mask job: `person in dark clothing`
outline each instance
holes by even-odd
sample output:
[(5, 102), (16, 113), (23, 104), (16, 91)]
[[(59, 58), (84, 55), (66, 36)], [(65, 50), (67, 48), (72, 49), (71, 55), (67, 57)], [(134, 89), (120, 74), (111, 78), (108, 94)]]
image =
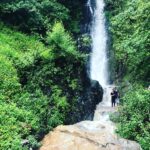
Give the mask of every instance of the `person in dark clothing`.
[(111, 98), (112, 108), (114, 106), (115, 108), (115, 102), (116, 104), (115, 99), (116, 101), (116, 96), (115, 89), (113, 89), (111, 93)]

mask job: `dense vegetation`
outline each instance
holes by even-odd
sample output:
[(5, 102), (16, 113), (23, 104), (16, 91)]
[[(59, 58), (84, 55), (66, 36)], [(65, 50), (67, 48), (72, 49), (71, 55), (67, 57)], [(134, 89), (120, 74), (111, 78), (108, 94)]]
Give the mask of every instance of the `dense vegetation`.
[(126, 2), (121, 0), (116, 2), (110, 0), (106, 0), (108, 4), (108, 15), (110, 19), (110, 30), (112, 34), (112, 47), (115, 53), (115, 55), (117, 67), (118, 76), (121, 77), (125, 77), (129, 79), (132, 79), (132, 81), (136, 81), (138, 80), (147, 83), (147, 86), (150, 80), (149, 75), (150, 66), (149, 62), (150, 52), (148, 51), (150, 40), (149, 42), (150, 37), (149, 30), (150, 25), (149, 24), (150, 17), (149, 13), (150, 3), (148, 0), (126, 1)]
[[(82, 80), (86, 56), (77, 51), (76, 41), (71, 36), (71, 34), (76, 35), (79, 33), (80, 29), (79, 24), (82, 18), (82, 9), (84, 1), (77, 0), (76, 2), (59, 0), (1, 0), (0, 3), (0, 115), (0, 149), (27, 149), (31, 147), (36, 150), (40, 146), (39, 142), (44, 135), (54, 127), (60, 124), (75, 122), (78, 118), (78, 113), (77, 102), (82, 92)], [(28, 144), (23, 144), (25, 138)]]
[(141, 87), (137, 86), (139, 87), (135, 87), (127, 93), (125, 95), (123, 98), (124, 105), (123, 106), (120, 111), (120, 116), (119, 121), (121, 122), (119, 125), (118, 131), (120, 135), (121, 135), (124, 137), (129, 139), (138, 141), (141, 145), (143, 149), (148, 150), (150, 146), (150, 123), (149, 125), (150, 119), (150, 91)]
[(24, 32), (29, 33), (39, 33), (43, 35), (45, 35), (46, 32), (49, 28), (50, 30), (55, 22), (55, 21), (59, 21), (63, 22), (67, 29), (68, 30), (74, 33), (79, 33), (80, 29), (79, 24), (82, 18), (82, 10), (86, 1), (86, 0), (81, 1), (77, 0), (74, 2), (71, 0), (66, 1), (64, 0), (13, 0), (1, 0), (0, 3), (0, 19), (7, 24), (14, 26), (18, 29)]
[(55, 0), (38, 0), (40, 1), (32, 0), (8, 0), (2, 0), (0, 3), (0, 13), (1, 21), (2, 19), (5, 23), (10, 24), (25, 32), (32, 32), (45, 33), (46, 30), (51, 26), (54, 21), (59, 20), (64, 21), (68, 19), (69, 17), (68, 13), (69, 11), (66, 7), (62, 5)]
[(77, 53), (75, 44), (70, 35), (65, 30), (61, 23), (56, 23), (52, 29), (52, 31), (47, 33), (47, 44), (50, 45), (46, 47), (35, 37), (27, 36), (16, 31), (13, 31), (7, 28), (2, 24), (0, 26), (1, 31), (0, 34), (0, 95), (0, 109), (1, 113), (0, 122), (1, 127), (0, 134), (0, 149), (22, 149), (21, 143), (22, 139), (29, 139), (31, 147), (36, 148), (40, 145), (37, 142), (44, 134), (57, 125), (67, 122), (67, 120), (73, 121), (73, 117), (67, 117), (71, 111), (78, 111), (76, 107), (76, 103), (81, 90), (79, 82), (81, 82), (81, 75), (84, 64), (84, 55)]
[(149, 32), (150, 27), (149, 23), (150, 17), (149, 10), (150, 6), (150, 2), (147, 0), (126, 0), (128, 1), (120, 0), (114, 1), (110, 0), (106, 0), (106, 14), (110, 24), (110, 28), (109, 29), (111, 33), (112, 43), (112, 48), (114, 52), (115, 65), (116, 67), (115, 71), (117, 83), (120, 87), (123, 96), (122, 101), (123, 105), (120, 111), (119, 126), (118, 130), (119, 134), (126, 138), (138, 141), (141, 145), (143, 149), (148, 150), (150, 146), (150, 124), (149, 126), (150, 118), (150, 90), (147, 90), (147, 88), (150, 84), (150, 62), (149, 64), (150, 56), (149, 46), (150, 40), (149, 42), (150, 36), (150, 30)]

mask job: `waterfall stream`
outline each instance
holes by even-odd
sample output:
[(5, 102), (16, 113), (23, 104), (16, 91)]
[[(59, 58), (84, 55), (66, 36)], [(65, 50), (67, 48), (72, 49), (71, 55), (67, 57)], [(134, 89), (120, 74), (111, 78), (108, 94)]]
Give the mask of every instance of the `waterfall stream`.
[[(107, 35), (105, 25), (104, 7), (104, 1), (102, 0), (96, 0), (96, 7), (93, 14), (93, 20), (91, 32), (92, 42), (92, 48), (91, 65), (91, 69), (90, 67), (91, 73), (91, 78), (94, 80), (100, 81), (99, 82), (103, 88), (108, 85), (108, 72), (107, 65), (108, 67), (107, 50)], [(92, 7), (90, 6), (89, 6), (90, 8)]]
[[(109, 114), (105, 112), (104, 113), (104, 109), (107, 110), (107, 108), (110, 109), (111, 104), (110, 93), (112, 89), (112, 87), (108, 85), (108, 67), (107, 48), (107, 33), (105, 25), (105, 20), (104, 9), (105, 3), (104, 5), (104, 0), (95, 0), (96, 3), (95, 8), (93, 15), (93, 20), (91, 29), (92, 45), (91, 65), (90, 69), (91, 73), (91, 79), (96, 80), (97, 80), (102, 87), (103, 87), (104, 91), (103, 99), (101, 103), (97, 106), (97, 108), (95, 112), (94, 120), (98, 120), (105, 121), (109, 119)], [(89, 6), (91, 9), (90, 2), (88, 0)], [(101, 111), (102, 109), (103, 111)], [(101, 112), (103, 113), (100, 113)]]

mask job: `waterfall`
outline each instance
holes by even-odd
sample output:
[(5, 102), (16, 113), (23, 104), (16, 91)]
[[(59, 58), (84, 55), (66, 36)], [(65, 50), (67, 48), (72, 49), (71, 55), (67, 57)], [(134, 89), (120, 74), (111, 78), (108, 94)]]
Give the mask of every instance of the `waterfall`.
[[(93, 16), (93, 20), (91, 29), (92, 45), (91, 66), (90, 64), (91, 78), (91, 79), (96, 80), (98, 81), (103, 88), (107, 86), (108, 84), (108, 72), (107, 68), (108, 64), (107, 53), (107, 34), (105, 26), (104, 6), (104, 0), (95, 0), (96, 2), (95, 10), (94, 11)], [(88, 5), (91, 5), (90, 0), (88, 1)], [(90, 8), (92, 7), (90, 6), (89, 6)]]

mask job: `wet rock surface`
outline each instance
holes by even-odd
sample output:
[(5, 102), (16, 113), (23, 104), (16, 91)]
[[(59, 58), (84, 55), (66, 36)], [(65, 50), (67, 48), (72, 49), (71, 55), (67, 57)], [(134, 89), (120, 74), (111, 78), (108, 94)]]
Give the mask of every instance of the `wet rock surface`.
[(103, 94), (103, 90), (99, 83), (97, 82), (99, 81), (91, 80), (89, 79), (87, 75), (84, 75), (83, 78), (85, 78), (81, 81), (85, 82), (83, 84), (83, 88), (82, 93), (78, 100), (77, 105), (78, 111), (74, 112), (71, 113), (73, 114), (71, 114), (73, 118), (77, 122), (85, 120), (92, 120), (94, 116), (94, 112), (96, 108), (96, 105), (102, 101)]

